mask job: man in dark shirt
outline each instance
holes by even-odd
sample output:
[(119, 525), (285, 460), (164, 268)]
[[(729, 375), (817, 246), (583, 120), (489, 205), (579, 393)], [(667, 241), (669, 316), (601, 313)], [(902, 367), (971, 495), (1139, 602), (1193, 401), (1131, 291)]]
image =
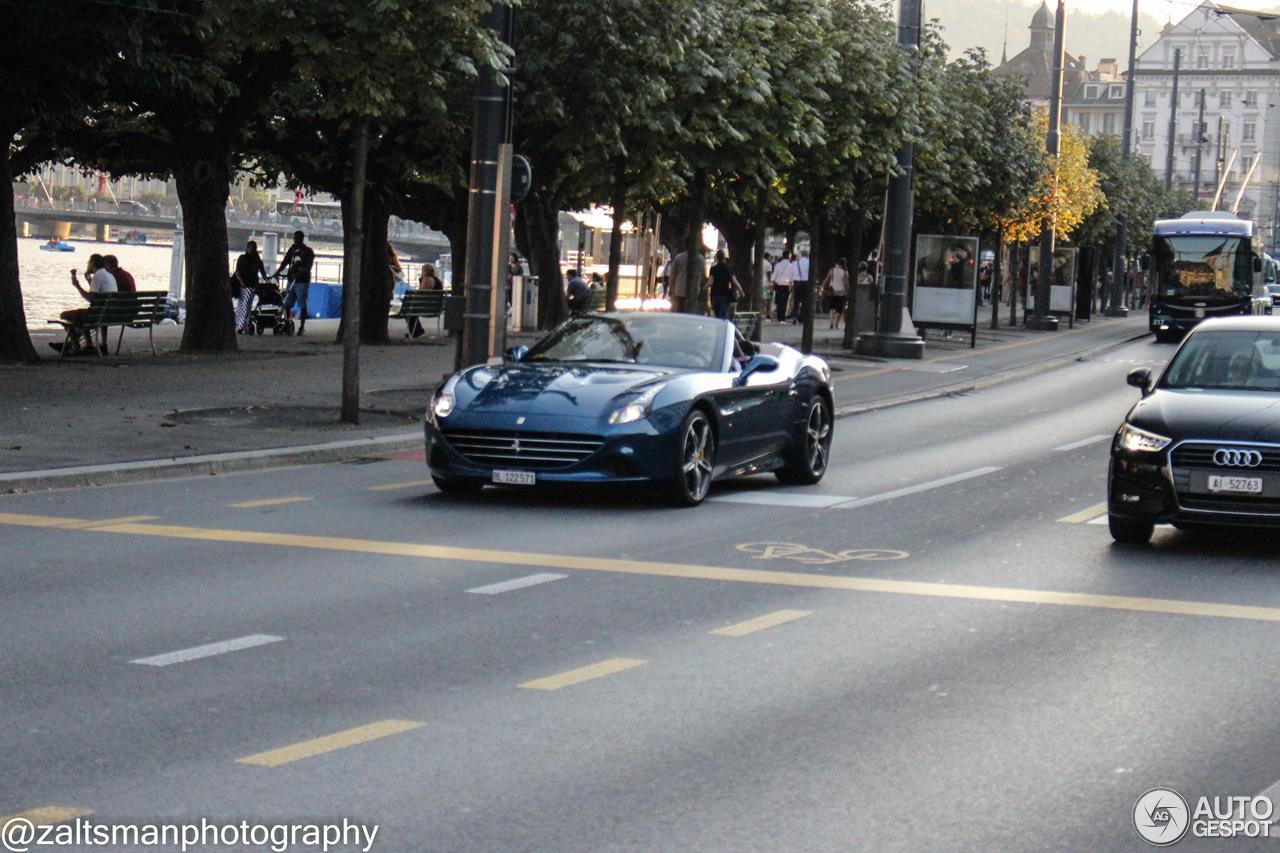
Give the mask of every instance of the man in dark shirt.
[(117, 257), (113, 255), (105, 255), (104, 258), (106, 268), (116, 279), (118, 292), (125, 293), (132, 293), (136, 292), (136, 283), (133, 276), (127, 271), (119, 266)]
[(287, 270), (289, 286), (284, 302), (284, 309), (290, 312), (295, 302), (298, 304), (300, 320), (297, 332), (298, 336), (304, 334), (305, 322), (307, 318), (307, 301), (312, 268), (315, 256), (314, 251), (304, 243), (305, 235), (303, 231), (299, 230), (294, 233), (294, 241), (285, 255), (275, 275)]
[(724, 252), (719, 250), (715, 256), (715, 262), (710, 271), (710, 295), (714, 316), (719, 319), (729, 319), (733, 304), (737, 299), (741, 289), (740, 285), (736, 278)]
[(570, 311), (575, 314), (584, 313), (589, 309), (591, 300), (589, 288), (578, 270), (570, 270), (567, 275), (569, 279), (567, 287), (567, 301)]

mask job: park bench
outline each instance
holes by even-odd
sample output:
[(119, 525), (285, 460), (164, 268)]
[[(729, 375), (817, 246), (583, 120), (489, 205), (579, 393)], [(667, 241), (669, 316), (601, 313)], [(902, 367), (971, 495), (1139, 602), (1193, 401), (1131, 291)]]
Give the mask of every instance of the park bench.
[(593, 312), (602, 312), (607, 310), (607, 292), (603, 288), (590, 292), (589, 303), (588, 301), (587, 310)]
[(443, 290), (408, 290), (402, 295), (399, 312), (390, 316), (394, 319), (402, 319), (406, 320), (428, 318), (436, 318), (439, 326), (443, 315), (447, 292)]
[(119, 355), (125, 328), (147, 329), (152, 355), (156, 355), (153, 331), (155, 325), (166, 316), (169, 309), (169, 294), (165, 291), (95, 293), (90, 295), (90, 301), (82, 323), (74, 324), (60, 319), (47, 321), (63, 327), (65, 334), (62, 350), (62, 355), (67, 355), (72, 349), (81, 330), (115, 327), (120, 328), (115, 354)]
[(757, 312), (735, 312), (732, 321), (737, 329), (744, 338), (751, 340), (761, 319), (761, 315)]

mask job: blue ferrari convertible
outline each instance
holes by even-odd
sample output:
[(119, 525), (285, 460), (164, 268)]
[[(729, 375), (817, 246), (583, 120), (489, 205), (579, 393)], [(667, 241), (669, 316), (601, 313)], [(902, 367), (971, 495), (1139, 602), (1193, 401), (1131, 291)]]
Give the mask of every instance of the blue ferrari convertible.
[(832, 438), (834, 406), (829, 366), (822, 360), (780, 344), (751, 344), (729, 322), (700, 316), (659, 313), (584, 314), (566, 321), (531, 348), (514, 347), (503, 363), (474, 366), (450, 377), (437, 391), (425, 416), (427, 462), (436, 485), (446, 493), (477, 492), (486, 485), (527, 486), (558, 483), (645, 484), (658, 487), (678, 505), (693, 506), (704, 501), (713, 480), (769, 472), (788, 484), (817, 484), (827, 469)]

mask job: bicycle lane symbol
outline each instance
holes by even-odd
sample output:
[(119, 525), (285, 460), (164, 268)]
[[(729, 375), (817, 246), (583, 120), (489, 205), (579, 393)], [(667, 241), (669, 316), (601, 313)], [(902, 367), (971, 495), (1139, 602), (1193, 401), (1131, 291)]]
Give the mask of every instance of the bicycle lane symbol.
[(786, 560), (809, 565), (825, 565), (855, 561), (892, 561), (905, 559), (910, 556), (909, 552), (891, 549), (857, 548), (846, 549), (835, 552), (794, 543), (772, 542), (744, 543), (735, 546), (736, 550), (752, 555), (752, 559), (765, 560)]

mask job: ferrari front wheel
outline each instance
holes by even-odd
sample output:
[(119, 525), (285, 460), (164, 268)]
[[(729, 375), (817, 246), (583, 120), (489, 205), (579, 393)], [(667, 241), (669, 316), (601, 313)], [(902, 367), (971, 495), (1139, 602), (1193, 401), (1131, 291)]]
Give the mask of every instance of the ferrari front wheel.
[(704, 412), (695, 409), (688, 414), (681, 425), (679, 434), (677, 463), (679, 468), (670, 489), (670, 497), (675, 505), (690, 507), (699, 505), (705, 498), (712, 482), (714, 465), (715, 439), (711, 424)]
[(809, 402), (806, 411), (803, 430), (796, 435), (784, 466), (776, 472), (777, 479), (786, 484), (811, 485), (820, 481), (827, 470), (831, 450), (833, 420), (831, 408), (825, 397), (816, 394)]

